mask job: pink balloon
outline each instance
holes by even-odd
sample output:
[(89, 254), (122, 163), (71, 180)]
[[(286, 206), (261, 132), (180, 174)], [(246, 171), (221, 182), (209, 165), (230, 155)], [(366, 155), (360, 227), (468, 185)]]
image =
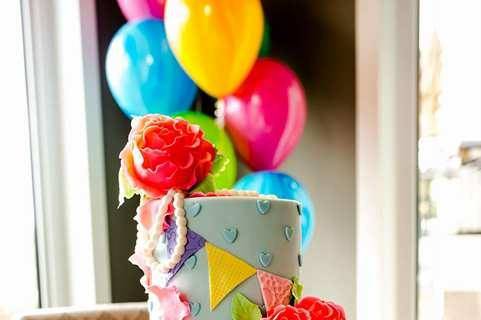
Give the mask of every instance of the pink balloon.
[(224, 121), (240, 156), (253, 170), (267, 170), (276, 169), (292, 151), (300, 139), (304, 128), (306, 117), (306, 101), (303, 88), (295, 73), (283, 64), (272, 59), (262, 58), (257, 61), (247, 78), (238, 90), (233, 94), (222, 99)]
[(163, 19), (164, 13), (164, 9), (166, 0), (117, 0), (119, 6), (126, 19), (130, 21), (135, 20), (147, 19), (152, 18)]

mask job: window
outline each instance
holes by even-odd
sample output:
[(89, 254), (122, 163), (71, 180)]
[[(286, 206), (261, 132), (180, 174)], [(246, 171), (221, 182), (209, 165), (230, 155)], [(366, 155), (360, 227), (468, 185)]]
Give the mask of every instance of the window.
[(420, 28), (419, 39), (420, 55), (419, 154), (418, 166), (419, 172), (419, 190), (418, 213), (420, 224), (419, 228), (418, 277), (418, 320), (439, 319), (481, 319), (481, 90), (481, 2), (467, 0), (457, 1), (420, 0)]
[(35, 245), (35, 223), (31, 163), (29, 124), (25, 71), (21, 9), (19, 1), (5, 1), (0, 4), (0, 9), (4, 16), (0, 22), (0, 34), (4, 44), (0, 53), (0, 83), (2, 95), (2, 119), (0, 127), (0, 135), (2, 139), (2, 145), (0, 163), (2, 170), (0, 187), (2, 219), (0, 226), (0, 251), (2, 255), (0, 271), (0, 319), (4, 319), (14, 312), (38, 307), (39, 301), (39, 295), (37, 279), (37, 267)]
[(2, 171), (0, 187), (3, 220), (0, 224), (0, 248), (2, 255), (0, 271), (0, 320), (18, 311), (27, 311), (35, 308), (110, 302), (110, 284), (106, 223), (101, 117), (99, 98), (98, 55), (96, 46), (95, 1), (78, 2), (22, 0), (2, 3), (0, 9), (5, 16), (0, 22), (0, 32), (4, 45), (0, 53), (0, 84), (2, 100), (2, 118), (0, 134), (3, 139), (0, 160)]

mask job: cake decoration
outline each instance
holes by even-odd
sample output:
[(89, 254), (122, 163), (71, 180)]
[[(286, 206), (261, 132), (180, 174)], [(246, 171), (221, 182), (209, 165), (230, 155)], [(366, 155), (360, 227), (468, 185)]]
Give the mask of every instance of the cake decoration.
[(256, 203), (257, 211), (258, 209), (259, 214), (263, 215), (267, 214), (270, 208), (270, 201), (265, 199), (258, 199)]
[(133, 118), (131, 126), (132, 128), (126, 145), (120, 154), (121, 164), (119, 178), (128, 183), (128, 187), (122, 186), (120, 190), (120, 198), (132, 196), (132, 188), (137, 193), (146, 195), (151, 198), (159, 198), (165, 195), (169, 190), (174, 189), (188, 191), (205, 179), (211, 170), (216, 154), (214, 146), (203, 138), (203, 133), (198, 126), (192, 125), (180, 118), (174, 119), (166, 116), (156, 115), (145, 115), (147, 116)]
[(301, 299), (303, 291), (303, 286), (300, 282), (298, 278), (299, 277), (293, 277), (292, 280), (292, 286), (291, 293), (293, 300), (294, 303), (296, 303)]
[(260, 286), (262, 293), (262, 295), (267, 313), (269, 316), (273, 312), (274, 308), (280, 305), (286, 305), (290, 303), (292, 285), (293, 285), (292, 281), (262, 270), (257, 270), (257, 276)]
[(194, 191), (189, 194), (189, 198), (193, 198), (214, 197), (228, 197), (232, 196), (245, 197), (259, 197), (271, 199), (276, 199), (278, 198), (274, 195), (262, 195), (255, 191), (249, 190), (237, 190), (222, 189), (218, 190), (207, 192)]
[(304, 297), (296, 304), (296, 308), (303, 309), (308, 311), (310, 315), (310, 320), (345, 320), (346, 318), (345, 313), (342, 307), (332, 302), (322, 300), (316, 297)]
[(195, 317), (196, 316), (200, 313), (201, 309), (201, 304), (197, 302), (190, 302), (189, 304), (191, 315)]
[(242, 260), (234, 256), (226, 251), (215, 246), (208, 242), (207, 242), (205, 246), (207, 254), (208, 262), (209, 285), (210, 301), (210, 309), (214, 310), (217, 306), (233, 289), (256, 273), (256, 269), (251, 266)]
[[(187, 242), (187, 229), (186, 225), (185, 212), (183, 208), (183, 201), (184, 197), (182, 193), (174, 191), (171, 188), (162, 199), (163, 203), (161, 211), (156, 217), (156, 220), (151, 231), (149, 240), (146, 245), (144, 254), (147, 256), (147, 261), (151, 266), (152, 269), (156, 269), (163, 273), (167, 273), (179, 263), (185, 251), (185, 247)], [(170, 248), (170, 255), (168, 259), (160, 261), (157, 260), (154, 255), (154, 251), (156, 247), (161, 234), (161, 227), (164, 223), (162, 217), (167, 207), (173, 200), (175, 227), (176, 238), (174, 246)]]
[(287, 225), (285, 226), (284, 227), (284, 234), (287, 241), (290, 241), (292, 238), (294, 231), (292, 227), (288, 225)]
[(141, 224), (145, 229), (150, 230), (152, 226), (157, 214), (162, 214), (162, 217), (158, 218), (162, 220), (162, 228), (164, 231), (168, 228), (168, 224), (165, 222), (166, 217), (173, 214), (173, 207), (168, 205), (167, 210), (162, 210), (162, 206), (163, 204), (162, 199), (149, 199), (142, 202), (139, 206), (136, 211), (136, 215), (134, 218), (134, 220)]
[(282, 172), (269, 170), (265, 171), (254, 172), (244, 176), (235, 184), (234, 188), (240, 190), (254, 190), (263, 194), (272, 194), (282, 199), (288, 199), (296, 201), (299, 205), (297, 212), (300, 216), (302, 232), (299, 234), (302, 236), (301, 249), (303, 251), (307, 250), (315, 232), (315, 209), (310, 195), (305, 186), (289, 174)]
[(141, 285), (146, 289), (151, 286), (152, 272), (152, 271), (150, 267), (149, 267), (142, 254), (136, 252), (130, 256), (128, 260), (132, 264), (137, 266), (141, 269), (144, 274), (141, 278), (140, 281)]
[(152, 286), (148, 288), (148, 293), (152, 294), (156, 299), (156, 304), (154, 307), (154, 314), (157, 314), (158, 319), (165, 320), (181, 320), (188, 319), (190, 312), (190, 307), (188, 302), (184, 299), (179, 291), (176, 287), (168, 287), (164, 288), (157, 286)]
[(197, 264), (197, 262), (198, 258), (197, 258), (196, 254), (193, 254), (192, 256), (185, 261), (184, 265), (187, 266), (190, 270), (194, 270)]
[(260, 320), (262, 316), (261, 312), (259, 307), (248, 299), (241, 293), (237, 293), (234, 297), (232, 301), (231, 308), (231, 314), (232, 320)]
[[(169, 281), (191, 257), (195, 257), (194, 254), (205, 246), (205, 239), (196, 233), (187, 228), (187, 235), (186, 233), (187, 242), (185, 246), (184, 252), (177, 263), (172, 269), (167, 272), (168, 275), (166, 280)], [(177, 231), (176, 222), (172, 221), (169, 228), (166, 232), (167, 244), (167, 251), (170, 257), (174, 254), (175, 250), (176, 241), (177, 235)], [(196, 260), (194, 260), (194, 264), (192, 268), (195, 267)]]
[(262, 320), (281, 320), (285, 319), (302, 320), (345, 320), (346, 318), (345, 313), (342, 307), (332, 302), (322, 300), (315, 297), (305, 297), (293, 305), (278, 305)]
[[(157, 246), (155, 248), (153, 252), (153, 256), (156, 260), (161, 261), (167, 260), (169, 259), (171, 255), (168, 250), (168, 236), (167, 232), (162, 234), (161, 234), (157, 242)], [(170, 278), (166, 277), (165, 279), (166, 281)]]
[(287, 305), (280, 305), (273, 310), (272, 314), (262, 319), (265, 320), (313, 320), (310, 316), (308, 311), (301, 308), (297, 308), (293, 306)]
[(185, 208), (186, 212), (189, 217), (196, 217), (200, 212), (201, 211), (201, 207), (200, 203), (196, 202), (195, 203), (190, 206), (189, 206)]
[(268, 251), (263, 251), (258, 254), (258, 260), (262, 267), (267, 267), (271, 265), (273, 259), (273, 255)]
[(225, 228), (223, 231), (223, 236), (226, 241), (230, 243), (234, 243), (236, 240), (238, 236), (238, 229), (235, 227), (231, 227), (229, 228)]

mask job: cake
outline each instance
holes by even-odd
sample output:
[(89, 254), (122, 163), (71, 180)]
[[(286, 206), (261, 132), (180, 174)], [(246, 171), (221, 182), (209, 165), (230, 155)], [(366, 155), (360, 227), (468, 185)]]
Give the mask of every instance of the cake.
[(346, 319), (341, 306), (313, 297), (302, 297), (302, 286), (299, 280), (299, 269), (302, 265), (300, 224), (301, 204), (291, 200), (279, 199), (271, 195), (260, 195), (253, 191), (216, 190), (213, 177), (222, 166), (214, 146), (205, 140), (199, 127), (182, 120), (158, 115), (150, 115), (132, 119), (132, 129), (127, 144), (120, 154), (121, 166), (119, 173), (120, 201), (140, 194), (140, 201), (135, 218), (138, 230), (135, 251), (129, 260), (144, 271), (141, 281), (148, 295), (148, 307), (151, 320), (174, 320), (193, 319), (206, 320), (229, 319), (240, 320), (281, 319), (321, 320), (328, 319), (337, 320)]

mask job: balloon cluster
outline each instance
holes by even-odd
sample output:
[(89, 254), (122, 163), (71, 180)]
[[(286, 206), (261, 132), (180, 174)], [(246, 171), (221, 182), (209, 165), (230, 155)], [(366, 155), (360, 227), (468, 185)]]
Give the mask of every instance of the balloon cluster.
[[(299, 200), (302, 204), (302, 246), (306, 248), (312, 235), (314, 226), (314, 213), (311, 200), (302, 185), (289, 175), (275, 171), (293, 150), (302, 135), (306, 119), (306, 99), (302, 85), (294, 72), (282, 62), (268, 57), (270, 46), (270, 29), (265, 20), (260, 0), (227, 1), (223, 0), (116, 0), (128, 22), (114, 36), (108, 50), (106, 60), (106, 75), (111, 92), (122, 111), (129, 117), (155, 113), (181, 117), (200, 126), (205, 132), (205, 137), (213, 143), (226, 160), (222, 173), (216, 175), (216, 187), (221, 188), (231, 188), (235, 183), (237, 172), (237, 161), (234, 147), (241, 159), (255, 172), (246, 176), (236, 184), (234, 188), (254, 190), (284, 198)], [(197, 87), (217, 99), (218, 121), (199, 112), (190, 111), (197, 92)]]

